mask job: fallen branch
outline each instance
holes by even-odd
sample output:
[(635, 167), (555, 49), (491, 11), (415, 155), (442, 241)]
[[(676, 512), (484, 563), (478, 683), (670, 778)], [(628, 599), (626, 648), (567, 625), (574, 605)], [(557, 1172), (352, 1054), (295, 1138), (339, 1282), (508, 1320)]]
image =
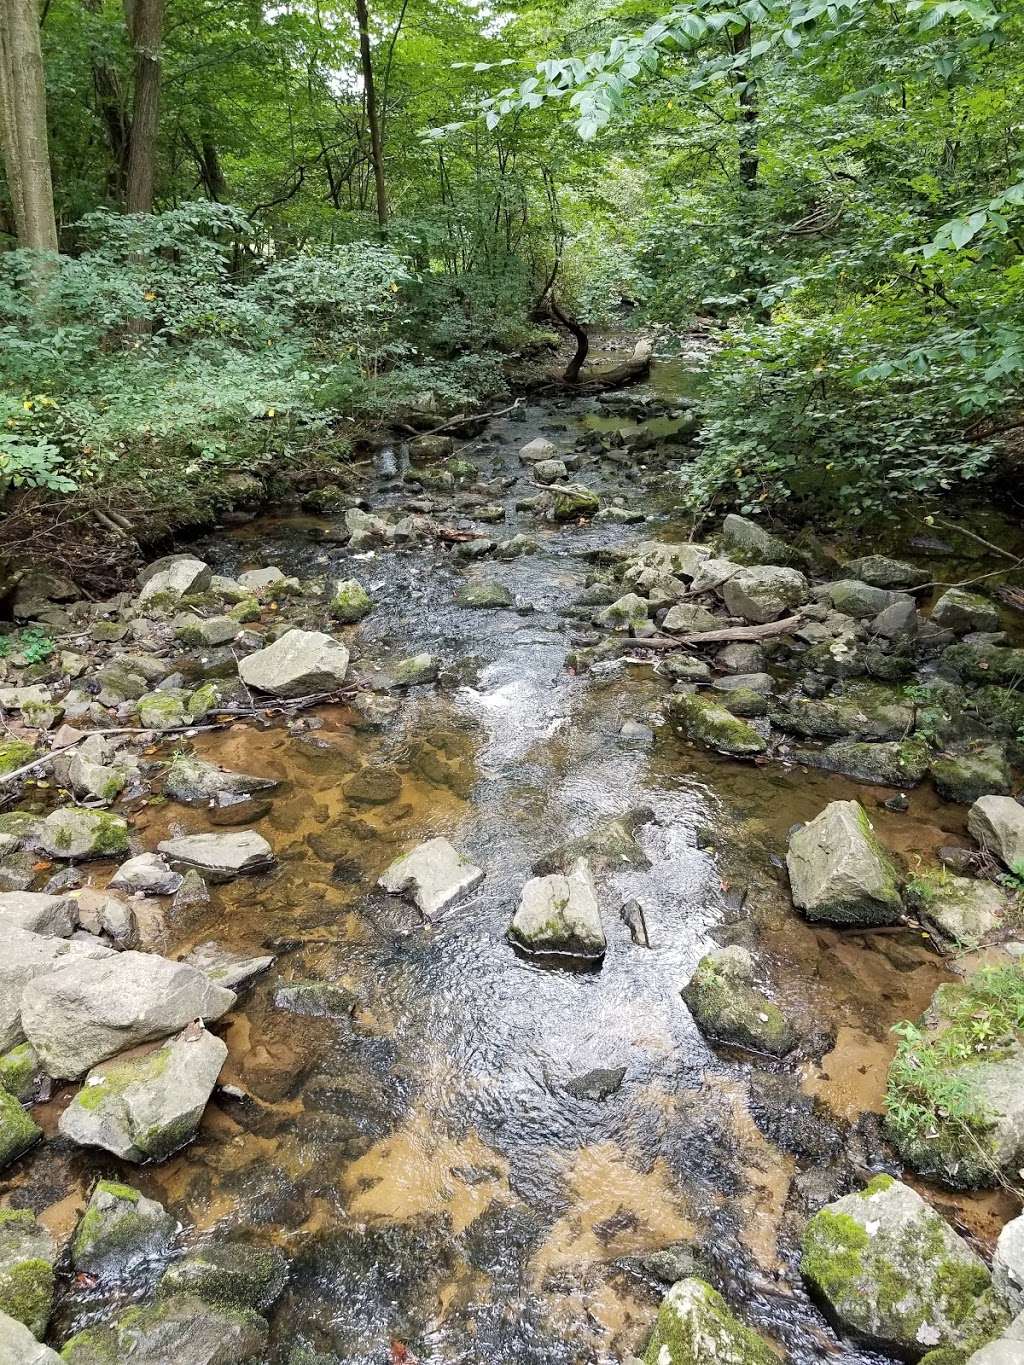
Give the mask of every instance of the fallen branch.
[(654, 636), (646, 638), (629, 637), (615, 643), (628, 648), (677, 649), (683, 646), (732, 642), (755, 641), (793, 632), (803, 620), (802, 613), (776, 621), (755, 625), (731, 627), (696, 633), (682, 634), (676, 637)]
[(518, 397), (513, 403), (506, 407), (491, 412), (474, 414), (461, 414), (433, 428), (421, 431), (404, 422), (397, 422), (391, 423), (394, 427), (414, 437), (427, 436), (443, 433), (449, 429), (476, 422), (485, 422), (507, 414), (519, 407), (523, 400)]

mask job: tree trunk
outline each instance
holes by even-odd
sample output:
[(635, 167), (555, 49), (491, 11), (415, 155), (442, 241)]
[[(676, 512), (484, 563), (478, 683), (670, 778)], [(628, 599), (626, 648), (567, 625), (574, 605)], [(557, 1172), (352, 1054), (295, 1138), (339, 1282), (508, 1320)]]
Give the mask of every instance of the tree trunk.
[(366, 114), (371, 146), (371, 157), (375, 186), (377, 221), (382, 228), (387, 224), (388, 209), (380, 125), (377, 108), (375, 83), (369, 32), (369, 18), (366, 0), (356, 0), (356, 13), (359, 31), (360, 60), (364, 91)]
[(126, 208), (128, 213), (150, 213), (153, 209), (160, 92), (161, 41), (163, 16), (163, 0), (127, 0), (126, 15), (131, 43), (135, 56), (135, 86), (127, 171)]
[(563, 373), (563, 382), (573, 384), (577, 382), (589, 350), (589, 337), (584, 328), (573, 318), (565, 314), (552, 295), (550, 300), (553, 316), (573, 335), (576, 345), (576, 352)]
[(214, 139), (208, 132), (204, 132), (201, 139), (201, 156), (200, 171), (209, 196), (212, 201), (219, 203), (225, 202), (228, 196), (227, 184), (219, 158), (218, 148)]
[(46, 101), (38, 12), (35, 0), (0, 0), (0, 119), (4, 160), (18, 242), (21, 247), (56, 252), (58, 245), (47, 134)]
[[(97, 110), (104, 127), (111, 160), (108, 178), (108, 193), (111, 199), (119, 203), (124, 202), (130, 137), (130, 124), (120, 75), (115, 67), (107, 63), (103, 57), (101, 44), (97, 43), (92, 56), (92, 71)], [(102, 14), (102, 0), (83, 0), (84, 9), (98, 16)]]
[[(756, 83), (743, 68), (736, 70), (735, 78), (740, 87), (738, 97), (740, 117), (740, 127), (738, 137), (738, 165), (740, 180), (747, 190), (756, 190), (758, 186), (759, 160), (758, 149), (758, 99)], [(749, 25), (733, 39), (733, 51), (736, 56), (749, 49), (751, 44), (751, 29)]]

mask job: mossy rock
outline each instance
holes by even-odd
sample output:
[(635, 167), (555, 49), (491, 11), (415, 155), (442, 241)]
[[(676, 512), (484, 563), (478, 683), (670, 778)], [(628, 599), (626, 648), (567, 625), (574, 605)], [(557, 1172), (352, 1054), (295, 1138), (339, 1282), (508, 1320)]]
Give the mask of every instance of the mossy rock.
[(482, 580), (475, 580), (463, 586), (456, 595), (456, 605), (466, 608), (483, 609), (510, 607), (514, 605), (514, 597), (502, 584)]
[(42, 1135), (42, 1131), (14, 1096), (4, 1090), (0, 1090), (0, 1169), (5, 1167), (32, 1147)]
[(958, 751), (939, 755), (932, 761), (931, 769), (937, 792), (946, 800), (969, 805), (986, 795), (1008, 795), (1012, 788), (1011, 776), (1005, 753), (999, 744), (989, 743), (962, 747)]
[(766, 752), (768, 745), (762, 735), (744, 720), (731, 714), (725, 707), (702, 697), (681, 693), (671, 695), (667, 703), (670, 716), (682, 729), (686, 737), (726, 755), (738, 757), (753, 757)]
[(134, 1272), (140, 1263), (164, 1255), (176, 1228), (176, 1222), (158, 1202), (145, 1197), (133, 1187), (102, 1179), (97, 1183), (76, 1229), (71, 1245), (71, 1259), (76, 1270), (108, 1279), (119, 1278)]
[(192, 722), (186, 707), (186, 697), (179, 692), (163, 691), (156, 691), (145, 694), (137, 700), (136, 706), (139, 723), (144, 728), (159, 731), (183, 727)]
[(36, 754), (34, 746), (24, 741), (9, 739), (0, 743), (0, 776), (10, 774), (32, 760)]
[(55, 1284), (54, 1266), (57, 1256), (56, 1242), (49, 1230), (39, 1223), (30, 1210), (0, 1210), (0, 1311), (26, 1326), (39, 1338), (44, 1334), (52, 1310)]
[(669, 1290), (660, 1307), (654, 1331), (643, 1358), (644, 1365), (709, 1365), (713, 1361), (718, 1365), (779, 1365), (779, 1359), (763, 1338), (742, 1323), (732, 1314), (721, 1295), (702, 1279), (693, 1277), (679, 1281)]
[(159, 1285), (159, 1294), (188, 1293), (208, 1303), (265, 1312), (277, 1301), (288, 1279), (288, 1263), (283, 1254), (274, 1247), (258, 1247), (237, 1243), (206, 1248), (187, 1257), (166, 1271)]
[(81, 807), (65, 807), (54, 811), (44, 820), (40, 833), (40, 842), (47, 853), (54, 857), (75, 860), (121, 856), (128, 852), (128, 826), (124, 818), (113, 814)]
[(752, 959), (745, 948), (732, 946), (711, 952), (701, 959), (693, 976), (681, 994), (702, 1032), (714, 1040), (779, 1056), (785, 1055), (796, 1045), (797, 1037), (778, 1006), (752, 984), (754, 975)]
[(363, 587), (355, 578), (337, 582), (330, 604), (330, 613), (338, 621), (345, 624), (355, 623), (363, 619), (373, 608), (373, 600)]
[(997, 646), (978, 646), (961, 643), (947, 647), (942, 656), (942, 668), (947, 675), (965, 682), (981, 683), (987, 686), (1015, 688), (1024, 674), (1024, 648), (1012, 648)]
[(145, 1307), (131, 1308), (121, 1314), (113, 1325), (87, 1329), (66, 1342), (60, 1358), (70, 1365), (122, 1365), (130, 1360), (134, 1365), (226, 1365), (230, 1362), (264, 1362), (268, 1331), (267, 1323), (261, 1316), (248, 1310), (209, 1304), (192, 1295), (174, 1294)]
[(36, 1097), (42, 1075), (42, 1070), (35, 1051), (29, 1042), (23, 1042), (0, 1056), (0, 1088), (12, 1095), (21, 1103), (27, 1103)]

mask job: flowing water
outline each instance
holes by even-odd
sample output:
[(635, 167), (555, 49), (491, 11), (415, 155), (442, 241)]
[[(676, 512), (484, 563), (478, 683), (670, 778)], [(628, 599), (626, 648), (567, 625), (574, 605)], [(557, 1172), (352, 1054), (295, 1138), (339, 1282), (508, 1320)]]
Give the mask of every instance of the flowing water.
[[(500, 418), (464, 450), (489, 482), (505, 479), (506, 537), (521, 529), (541, 542), (536, 556), (470, 565), (436, 544), (359, 558), (324, 539), (327, 520), (268, 517), (197, 547), (220, 573), (271, 563), (298, 577), (358, 575), (379, 605), (350, 636), (361, 677), (422, 649), (445, 661), (440, 685), (413, 690), (382, 729), (339, 707), (293, 724), (240, 725), (195, 740), (202, 756), (283, 782), (267, 802), (242, 814), (276, 849), (274, 873), (213, 889), (210, 903), (148, 926), (155, 947), (174, 954), (208, 938), (251, 952), (271, 944), (277, 960), (220, 1025), (231, 1055), (196, 1142), (169, 1161), (127, 1175), (181, 1218), (186, 1246), (234, 1236), (278, 1244), (293, 1261), (291, 1283), (272, 1318), (272, 1362), (301, 1346), (357, 1363), (385, 1361), (395, 1340), (423, 1362), (613, 1362), (643, 1350), (663, 1288), (645, 1258), (665, 1247), (688, 1243), (735, 1308), (799, 1362), (868, 1360), (834, 1335), (803, 1290), (797, 1268), (799, 1232), (808, 1213), (890, 1159), (878, 1123), (894, 1021), (920, 1011), (947, 971), (918, 932), (841, 933), (808, 925), (791, 911), (780, 866), (788, 829), (836, 798), (859, 796), (887, 842), (912, 860), (964, 838), (963, 809), (917, 792), (906, 815), (881, 810), (887, 791), (796, 768), (736, 764), (688, 746), (656, 720), (667, 684), (651, 666), (630, 663), (577, 677), (565, 663), (583, 624), (562, 613), (584, 587), (596, 553), (643, 537), (675, 538), (667, 476), (606, 463), (584, 469), (585, 481), (653, 511), (647, 525), (549, 527), (515, 511), (516, 498), (532, 492), (516, 451), (538, 433), (569, 441), (596, 420), (585, 405), (531, 401), (525, 423)], [(517, 955), (504, 936), (522, 885), (543, 852), (611, 815), (649, 807), (638, 833), (645, 865), (606, 868), (598, 877), (609, 950), (599, 971), (552, 968)], [(723, 942), (749, 945), (774, 995), (800, 1023), (809, 1043), (788, 1062), (709, 1046), (678, 995), (702, 953)], [(472, 896), (425, 925), (412, 907), (373, 890), (376, 877), (396, 855), (441, 834), (487, 872)], [(125, 1176), (112, 1160), (49, 1142), (28, 1160), (26, 1191), (46, 1222), (66, 1233), (97, 1174)], [(281, 983), (314, 978), (345, 986), (358, 1000), (353, 1016), (304, 1018), (274, 1004)], [(1014, 1209), (998, 1196), (968, 1199), (931, 1191), (939, 1206), (983, 1246)], [(171, 830), (204, 831), (210, 813), (169, 804), (144, 807), (134, 825), (147, 848)], [(362, 767), (393, 769), (402, 781), (398, 799), (372, 807), (348, 802), (342, 787)], [(457, 586), (472, 576), (504, 583), (521, 607), (470, 612), (453, 606)], [(71, 1331), (111, 1312), (110, 1300), (78, 1291), (64, 1303), (60, 1327)], [(566, 1084), (595, 1068), (625, 1068), (621, 1087), (605, 1098), (581, 1098)], [(651, 947), (636, 946), (618, 911), (630, 899), (642, 903)], [(408, 500), (384, 473), (366, 487), (376, 511)], [(624, 721), (649, 723), (654, 735), (620, 735)], [(62, 1097), (46, 1116), (52, 1133)]]

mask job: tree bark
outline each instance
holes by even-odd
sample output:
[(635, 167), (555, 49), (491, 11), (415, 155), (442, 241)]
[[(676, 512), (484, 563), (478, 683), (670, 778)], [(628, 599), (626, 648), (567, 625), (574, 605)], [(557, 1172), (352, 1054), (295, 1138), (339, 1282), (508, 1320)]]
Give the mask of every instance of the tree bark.
[[(111, 199), (120, 202), (124, 202), (130, 139), (130, 125), (120, 73), (103, 59), (99, 43), (92, 55), (92, 70), (97, 110), (104, 126), (111, 162), (108, 177), (108, 192)], [(83, 0), (84, 9), (97, 16), (102, 15), (102, 0)]]
[[(738, 166), (740, 179), (746, 189), (755, 191), (758, 186), (759, 163), (758, 144), (758, 97), (756, 83), (742, 67), (735, 74), (735, 78), (740, 87), (738, 97), (740, 120), (738, 139)], [(751, 28), (749, 24), (733, 39), (733, 49), (735, 56), (750, 49), (751, 41)]]
[(563, 382), (573, 384), (577, 382), (589, 350), (589, 337), (584, 328), (573, 318), (565, 314), (552, 294), (550, 301), (553, 315), (574, 337), (576, 344), (576, 352), (563, 373)]
[(0, 131), (2, 135), (4, 163), (19, 246), (56, 253), (58, 244), (47, 133), (45, 84), (36, 0), (0, 0)]
[(382, 228), (387, 224), (388, 208), (380, 124), (377, 107), (376, 92), (369, 29), (369, 18), (366, 0), (356, 0), (356, 14), (359, 32), (360, 60), (365, 102), (367, 124), (370, 136), (372, 165), (374, 177), (377, 221)]
[(153, 210), (161, 75), (161, 43), (163, 19), (163, 0), (127, 0), (126, 15), (131, 43), (135, 56), (135, 85), (126, 182), (126, 210), (130, 213), (149, 213)]

